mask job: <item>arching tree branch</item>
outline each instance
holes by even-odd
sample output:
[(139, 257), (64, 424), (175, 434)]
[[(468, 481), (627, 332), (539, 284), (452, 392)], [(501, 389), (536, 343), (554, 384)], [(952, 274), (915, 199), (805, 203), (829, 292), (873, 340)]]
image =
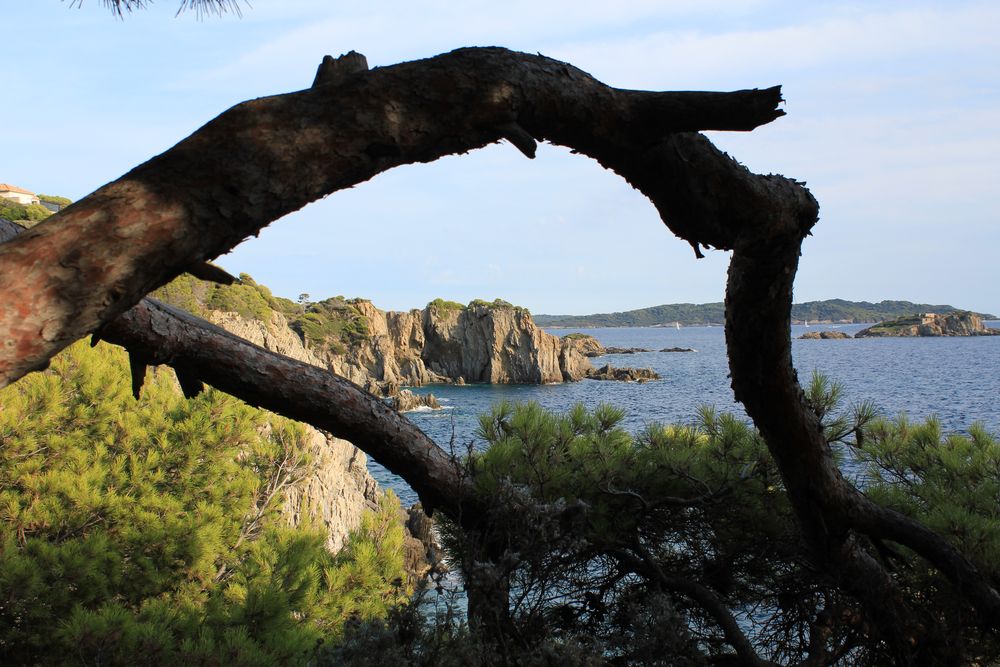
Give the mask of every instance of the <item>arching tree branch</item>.
[[(332, 192), (360, 183), (392, 167), (472, 150), (511, 136), (514, 123), (532, 137), (551, 140), (589, 153), (589, 142), (654, 149), (667, 133), (703, 129), (747, 130), (780, 116), (778, 88), (730, 93), (654, 93), (612, 89), (566, 63), (496, 48), (464, 49), (426, 60), (347, 74), (337, 83), (245, 102), (227, 111), (172, 148), (64, 210), (0, 250), (0, 289), (8, 299), (0, 313), (0, 387), (45, 364), (57, 351), (136, 304), (142, 296), (189, 268), (227, 251), (274, 220)], [(519, 147), (525, 151), (525, 137), (519, 134)]]

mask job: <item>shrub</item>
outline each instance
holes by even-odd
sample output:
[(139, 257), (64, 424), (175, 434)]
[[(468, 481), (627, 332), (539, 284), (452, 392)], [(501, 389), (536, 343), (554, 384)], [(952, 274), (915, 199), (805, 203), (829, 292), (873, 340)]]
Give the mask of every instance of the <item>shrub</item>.
[(65, 197), (42, 194), (37, 195), (40, 201), (58, 205), (61, 209), (73, 203), (70, 199)]
[(0, 660), (7, 664), (59, 664), (71, 657), (82, 664), (222, 664), (245, 665), (305, 664), (324, 640), (338, 636), (346, 619), (372, 619), (405, 598), (398, 502), (388, 494), (355, 532), (340, 555), (329, 554), (320, 528), (290, 529), (279, 515), (280, 496), (267, 491), (300, 478), (308, 462), (302, 427), (210, 389), (191, 401), (182, 398), (169, 371), (154, 370), (139, 401), (132, 399), (124, 352), (103, 344), (92, 350), (79, 342), (54, 359), (50, 370), (27, 377), (0, 392), (0, 586)]
[(443, 312), (460, 311), (464, 310), (465, 306), (457, 302), (445, 300), (441, 298), (436, 298), (427, 304), (427, 308)]

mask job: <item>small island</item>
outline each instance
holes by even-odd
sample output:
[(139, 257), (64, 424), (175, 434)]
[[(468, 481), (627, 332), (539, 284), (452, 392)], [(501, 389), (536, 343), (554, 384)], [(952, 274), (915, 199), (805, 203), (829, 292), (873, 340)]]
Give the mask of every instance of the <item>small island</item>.
[(818, 331), (816, 332), (807, 332), (798, 337), (799, 339), (808, 340), (816, 340), (821, 339), (825, 340), (832, 339), (851, 339), (850, 335), (844, 332), (836, 331)]
[(965, 311), (944, 314), (926, 313), (889, 320), (863, 330), (855, 334), (855, 338), (872, 337), (926, 337), (949, 336), (985, 336), (1000, 335), (1000, 330), (986, 327), (979, 315)]

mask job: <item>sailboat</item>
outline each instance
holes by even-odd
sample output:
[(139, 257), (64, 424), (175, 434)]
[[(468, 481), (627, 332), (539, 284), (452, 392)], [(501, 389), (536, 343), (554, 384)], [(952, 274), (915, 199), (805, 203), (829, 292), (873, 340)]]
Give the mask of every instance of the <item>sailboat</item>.
[(680, 330), (680, 323), (675, 321), (675, 326), (676, 330)]

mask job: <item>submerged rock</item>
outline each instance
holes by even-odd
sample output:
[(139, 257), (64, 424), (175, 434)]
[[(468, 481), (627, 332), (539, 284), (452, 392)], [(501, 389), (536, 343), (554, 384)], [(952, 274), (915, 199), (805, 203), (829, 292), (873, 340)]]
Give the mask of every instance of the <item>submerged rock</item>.
[(664, 348), (659, 351), (662, 352), (667, 353), (680, 352), (696, 352), (696, 350), (692, 348), (671, 347), (669, 348)]

